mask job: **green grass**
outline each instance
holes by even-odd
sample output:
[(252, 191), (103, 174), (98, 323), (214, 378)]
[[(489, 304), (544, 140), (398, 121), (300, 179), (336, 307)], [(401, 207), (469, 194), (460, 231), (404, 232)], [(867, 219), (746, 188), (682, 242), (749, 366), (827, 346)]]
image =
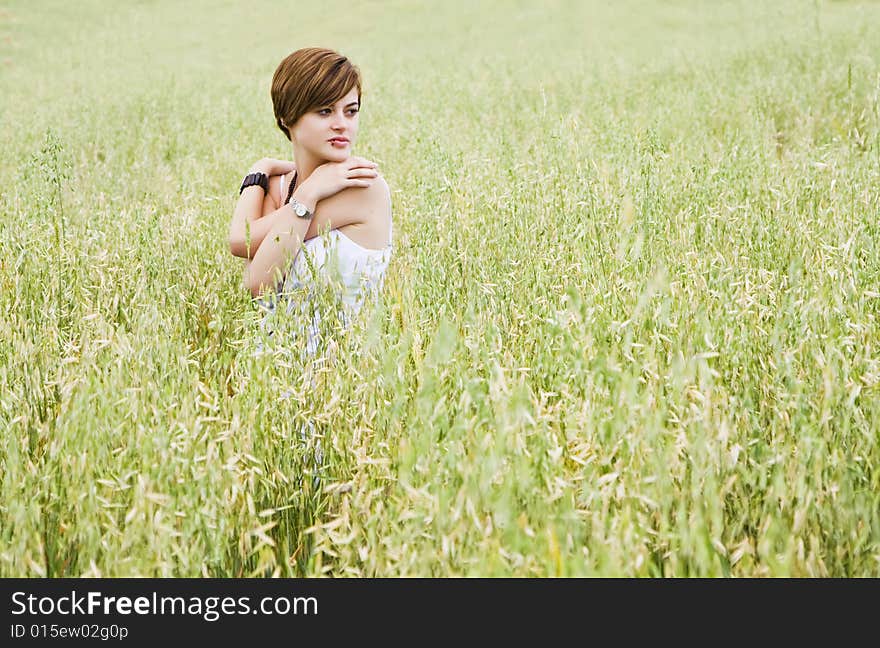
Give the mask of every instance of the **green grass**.
[[(880, 576), (880, 34), (877, 2), (615, 2), (533, 2), (357, 2), (336, 10), (266, 3), (263, 15), (240, 3), (170, 3), (5, 3), (0, 12), (0, 441), (0, 576), (451, 576), (455, 575)], [(241, 176), (260, 156), (291, 157), (272, 117), (268, 86), (276, 64), (292, 50), (313, 44), (337, 48), (361, 66), (365, 82), (358, 154), (378, 161), (393, 193), (395, 250), (382, 297), (319, 367), (285, 355), (253, 356), (259, 322), (225, 242)], [(325, 456), (320, 483), (312, 456), (318, 436)], [(319, 434), (303, 442), (298, 431), (310, 420)]]

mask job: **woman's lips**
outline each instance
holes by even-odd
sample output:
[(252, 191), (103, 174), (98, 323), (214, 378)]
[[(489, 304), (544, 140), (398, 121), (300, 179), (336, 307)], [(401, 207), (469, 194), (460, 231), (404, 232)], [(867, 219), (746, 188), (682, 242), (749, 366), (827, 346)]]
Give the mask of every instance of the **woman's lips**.
[(349, 141), (344, 139), (332, 139), (328, 141), (332, 144), (332, 146), (339, 148), (343, 148), (349, 145)]

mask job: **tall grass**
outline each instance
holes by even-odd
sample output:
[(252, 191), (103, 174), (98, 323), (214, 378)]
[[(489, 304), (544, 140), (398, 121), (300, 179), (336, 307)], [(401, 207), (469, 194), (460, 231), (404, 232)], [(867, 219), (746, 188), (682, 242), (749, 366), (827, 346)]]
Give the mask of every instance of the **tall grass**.
[[(876, 576), (880, 571), (880, 257), (877, 217), (880, 206), (880, 5), (866, 2), (778, 2), (764, 9), (747, 2), (563, 3), (363, 3), (329, 15), (324, 8), (267, 3), (261, 15), (235, 3), (150, 4), (8, 3), (0, 14), (0, 145), (0, 570), (4, 576), (380, 576), (525, 575)], [(300, 357), (293, 342), (254, 354), (261, 327), (224, 241), (240, 178), (255, 158), (291, 155), (273, 122), (267, 88), (275, 64), (295, 48), (317, 44), (337, 48), (359, 64), (366, 79), (358, 154), (377, 160), (394, 193), (395, 253), (380, 301), (364, 311), (351, 332), (328, 335), (329, 349), (319, 363)]]

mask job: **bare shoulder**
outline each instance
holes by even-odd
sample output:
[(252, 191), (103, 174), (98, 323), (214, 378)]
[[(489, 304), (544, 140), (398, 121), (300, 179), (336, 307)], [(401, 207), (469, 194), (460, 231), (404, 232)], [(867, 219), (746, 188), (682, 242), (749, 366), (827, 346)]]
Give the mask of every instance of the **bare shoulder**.
[(359, 245), (372, 249), (380, 249), (389, 242), (388, 236), (391, 225), (391, 194), (387, 183), (380, 174), (373, 181), (369, 187), (350, 187), (318, 203), (314, 219), (306, 238), (310, 238), (326, 226), (337, 229)]
[(390, 216), (391, 210), (391, 195), (390, 188), (380, 173), (368, 187), (352, 187), (345, 189), (321, 202), (321, 206), (324, 210), (335, 214), (348, 213), (361, 213), (364, 220), (374, 217)]

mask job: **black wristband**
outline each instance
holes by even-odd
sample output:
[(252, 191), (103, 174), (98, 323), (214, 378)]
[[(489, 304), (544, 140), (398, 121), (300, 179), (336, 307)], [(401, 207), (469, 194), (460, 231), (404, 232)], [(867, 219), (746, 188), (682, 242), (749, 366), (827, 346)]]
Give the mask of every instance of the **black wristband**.
[(268, 176), (260, 171), (246, 175), (240, 188), (240, 195), (246, 187), (258, 185), (264, 190), (264, 193), (268, 193)]

